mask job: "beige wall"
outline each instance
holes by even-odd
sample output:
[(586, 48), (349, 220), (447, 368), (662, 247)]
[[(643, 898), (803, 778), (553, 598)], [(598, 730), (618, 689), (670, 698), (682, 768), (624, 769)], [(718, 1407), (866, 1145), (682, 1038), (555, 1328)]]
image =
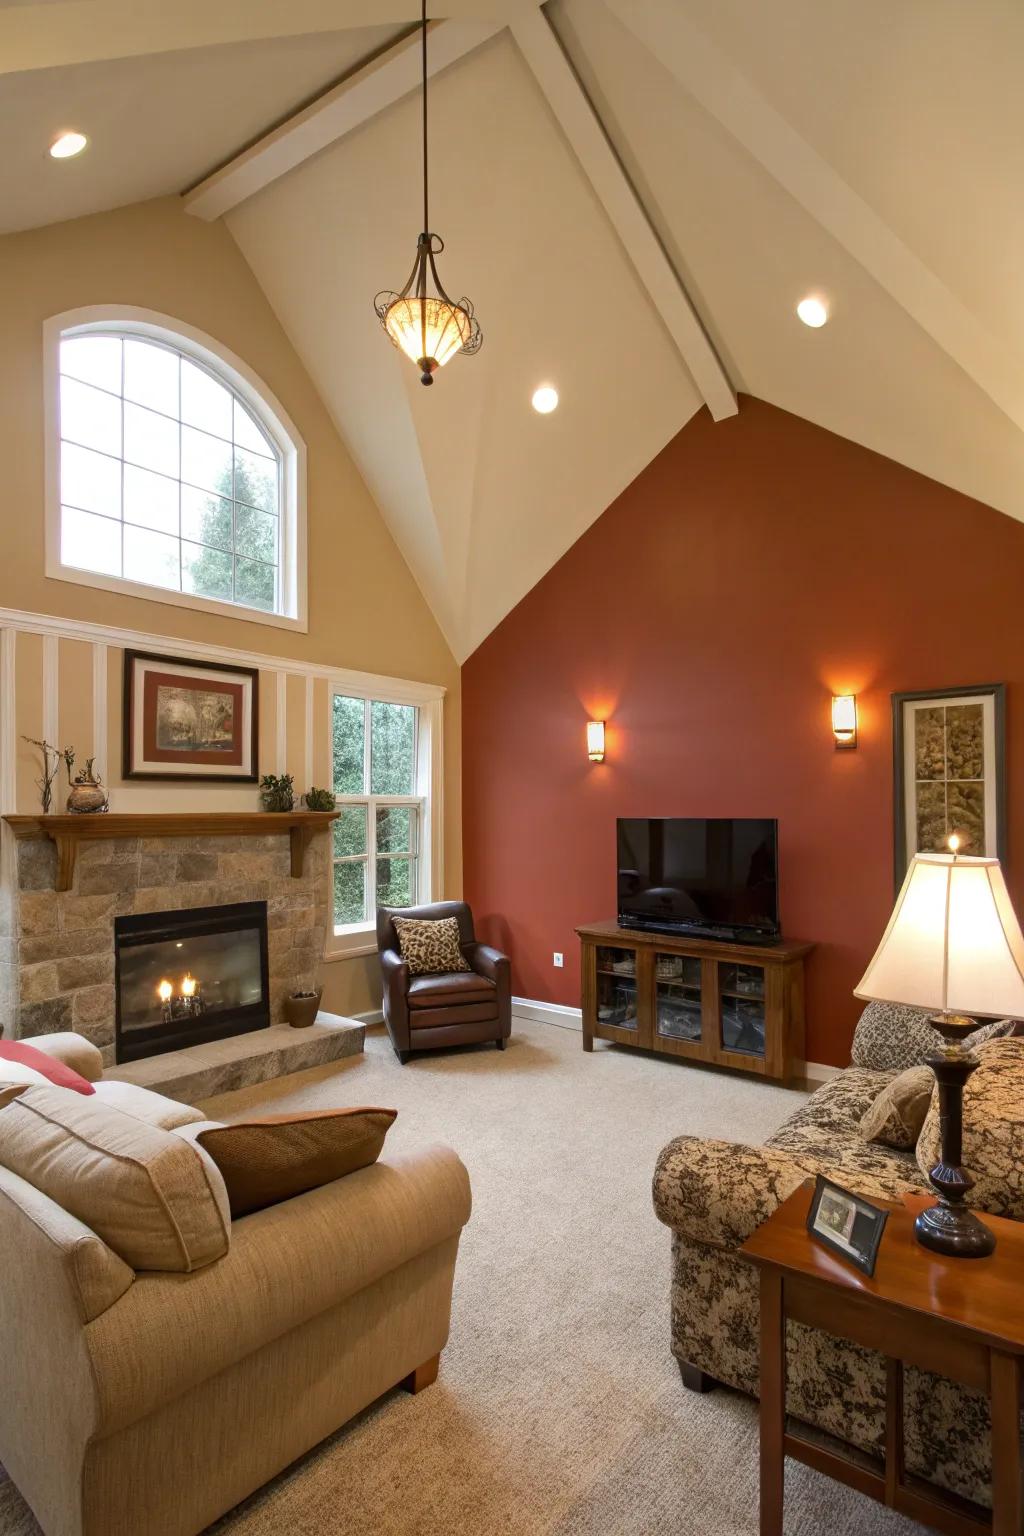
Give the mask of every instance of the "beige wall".
[[(261, 677), (261, 768), (305, 774), (305, 692), (314, 690), (314, 765), (319, 783), (327, 779), (327, 681), (306, 672), (303, 663), (363, 671), (445, 686), (445, 893), (461, 890), (459, 670), (449, 649), (305, 370), (226, 228), (186, 217), (173, 197), (0, 239), (0, 446), (6, 475), (0, 522), (0, 608), (128, 629), (141, 646), (150, 640), (245, 650), (269, 658)], [(278, 396), (308, 449), (308, 634), (46, 578), (44, 560), (43, 321), (51, 315), (90, 304), (122, 304), (157, 310), (205, 331), (243, 358)], [(93, 754), (121, 809), (155, 810), (166, 792), (159, 787), (120, 784), (121, 649), (112, 643), (99, 663), (89, 641), (18, 631), (15, 622), (12, 644), (16, 710), (0, 699), (10, 769), (5, 810), (38, 808), (36, 755), (20, 735), (43, 736), (45, 721), (61, 742), (73, 741), (80, 759)], [(327, 966), (325, 1006), (359, 1012), (378, 1003), (374, 967), (363, 958)], [(176, 810), (184, 793), (211, 808), (251, 790), (173, 789)], [(276, 708), (280, 696), (286, 719), (286, 764), (276, 762)], [(106, 675), (106, 711), (97, 710), (98, 671)]]

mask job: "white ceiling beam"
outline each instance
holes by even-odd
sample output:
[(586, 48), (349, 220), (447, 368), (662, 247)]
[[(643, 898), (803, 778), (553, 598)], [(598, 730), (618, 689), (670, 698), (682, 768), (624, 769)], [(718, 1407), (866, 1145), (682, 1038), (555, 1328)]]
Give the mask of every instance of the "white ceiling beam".
[(725, 369), (630, 180), (609, 141), (601, 121), (543, 12), (534, 10), (515, 16), (509, 24), (513, 36), (629, 257), (715, 421), (736, 414), (738, 408), (735, 392)]
[[(398, 28), (419, 21), (418, 0), (390, 0), (385, 7), (380, 0), (172, 0), (53, 0), (46, 4), (0, 5), (0, 74), (242, 42), (392, 25)], [(503, 21), (511, 0), (443, 0), (433, 9), (456, 19)]]
[[(403, 38), (216, 171), (183, 197), (186, 212), (213, 221), (417, 88), (421, 78), (420, 41), (417, 33)], [(429, 23), (428, 74), (434, 75), (483, 44), (503, 28), (500, 21), (446, 21)]]
[(806, 142), (724, 53), (685, 16), (678, 0), (606, 0), (612, 12), (719, 124), (858, 262), (1019, 428), (1024, 429), (1024, 379), (1019, 358), (1013, 355), (810, 144)]

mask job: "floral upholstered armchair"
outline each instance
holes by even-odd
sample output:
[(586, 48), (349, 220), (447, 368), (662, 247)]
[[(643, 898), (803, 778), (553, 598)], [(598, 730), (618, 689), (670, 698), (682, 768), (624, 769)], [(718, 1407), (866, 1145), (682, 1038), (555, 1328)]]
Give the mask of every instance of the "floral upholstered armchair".
[[(866, 1140), (859, 1123), (885, 1086), (936, 1048), (934, 1033), (918, 1010), (873, 1003), (865, 1009), (854, 1038), (851, 1066), (824, 1085), (761, 1147), (684, 1136), (669, 1142), (659, 1157), (653, 1185), (655, 1212), (672, 1231), (671, 1343), (686, 1385), (697, 1391), (723, 1384), (758, 1395), (759, 1279), (757, 1270), (737, 1255), (742, 1242), (805, 1180), (821, 1173), (870, 1198), (897, 1199), (929, 1188), (913, 1148), (902, 1150)], [(788, 1324), (787, 1407), (794, 1417), (873, 1456), (883, 1457), (885, 1441), (886, 1363), (882, 1355), (792, 1321)], [(905, 1438), (908, 1470), (982, 1505), (990, 1504), (990, 1425), (987, 1399), (941, 1378), (908, 1368), (905, 1380)], [(1024, 1144), (1024, 1039), (999, 1039), (1014, 1027), (1004, 1021), (977, 1031), (971, 1042), (999, 1055), (986, 1075), (1002, 1086), (995, 1141), (1005, 1142), (1003, 1164), (1020, 1163)], [(1014, 1193), (985, 1207), (1000, 1215), (1024, 1216)], [(985, 1137), (993, 1138), (991, 1117), (986, 1117)], [(922, 1146), (934, 1113), (921, 1133)], [(964, 1160), (970, 1166), (969, 1137)]]

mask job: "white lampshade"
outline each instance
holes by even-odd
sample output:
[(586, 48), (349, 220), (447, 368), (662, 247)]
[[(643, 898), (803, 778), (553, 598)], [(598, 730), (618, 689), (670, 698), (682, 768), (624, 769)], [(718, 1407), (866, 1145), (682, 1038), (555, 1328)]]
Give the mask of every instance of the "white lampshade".
[(998, 859), (937, 854), (916, 854), (909, 869), (884, 936), (855, 993), (860, 998), (899, 1003), (941, 1012), (998, 1017), (1024, 1018), (1024, 936), (1014, 913)]

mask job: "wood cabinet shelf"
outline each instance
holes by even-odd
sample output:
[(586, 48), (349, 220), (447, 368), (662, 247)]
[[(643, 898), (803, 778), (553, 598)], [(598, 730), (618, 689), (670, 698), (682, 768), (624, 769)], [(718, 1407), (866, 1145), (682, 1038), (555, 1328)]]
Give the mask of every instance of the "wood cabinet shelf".
[[(802, 1072), (805, 1049), (804, 994), (804, 959), (814, 946), (795, 942), (749, 945), (624, 929), (611, 922), (577, 928), (582, 948), (583, 1050), (590, 1051), (596, 1038), (786, 1081)], [(658, 976), (658, 964), (667, 960), (679, 965), (679, 974)], [(613, 960), (632, 959), (632, 971), (615, 970)], [(742, 991), (736, 982), (750, 976), (751, 988)]]
[(251, 812), (123, 813), (8, 815), (3, 818), (18, 839), (47, 837), (54, 842), (57, 850), (56, 891), (71, 890), (78, 845), (81, 840), (125, 838), (171, 838), (213, 836), (289, 835), (292, 878), (302, 877), (306, 850), (316, 832), (328, 828), (340, 812)]

